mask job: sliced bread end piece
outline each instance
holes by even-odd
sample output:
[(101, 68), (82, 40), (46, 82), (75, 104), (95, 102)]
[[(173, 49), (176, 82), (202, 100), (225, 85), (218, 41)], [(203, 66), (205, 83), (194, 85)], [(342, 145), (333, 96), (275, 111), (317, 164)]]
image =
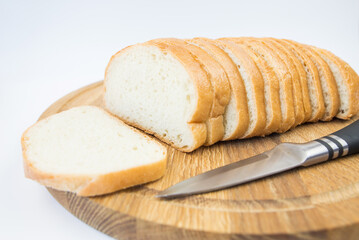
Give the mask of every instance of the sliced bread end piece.
[(23, 133), (22, 140), (25, 176), (49, 187), (64, 191), (70, 191), (82, 196), (92, 196), (110, 193), (125, 188), (155, 180), (163, 176), (166, 168), (167, 152), (166, 148), (156, 141), (137, 130), (128, 126), (114, 116), (99, 108), (92, 106), (81, 106), (51, 116), (36, 123)]

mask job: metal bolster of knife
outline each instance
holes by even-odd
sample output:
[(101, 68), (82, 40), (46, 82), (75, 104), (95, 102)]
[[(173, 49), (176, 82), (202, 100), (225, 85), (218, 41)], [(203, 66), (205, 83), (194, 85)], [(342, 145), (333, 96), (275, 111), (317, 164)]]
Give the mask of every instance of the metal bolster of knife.
[(307, 143), (301, 144), (301, 148), (307, 153), (306, 159), (302, 166), (308, 166), (325, 161), (331, 160), (339, 157), (346, 156), (349, 151), (349, 147), (347, 142), (343, 139), (333, 134), (312, 141)]

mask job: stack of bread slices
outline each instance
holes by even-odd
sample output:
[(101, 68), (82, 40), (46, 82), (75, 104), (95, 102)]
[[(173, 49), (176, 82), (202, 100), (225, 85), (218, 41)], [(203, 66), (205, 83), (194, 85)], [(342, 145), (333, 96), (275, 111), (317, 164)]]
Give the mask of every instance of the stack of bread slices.
[(284, 132), (306, 122), (328, 121), (334, 118), (348, 119), (359, 111), (359, 77), (349, 65), (329, 51), (288, 40), (269, 38), (223, 38), (215, 40), (204, 38), (198, 38), (183, 40), (170, 38), (153, 40), (125, 48), (114, 55), (107, 66), (105, 77), (105, 108), (127, 123), (156, 136), (160, 139), (185, 152), (190, 152), (203, 145), (211, 145), (219, 141), (233, 140)]

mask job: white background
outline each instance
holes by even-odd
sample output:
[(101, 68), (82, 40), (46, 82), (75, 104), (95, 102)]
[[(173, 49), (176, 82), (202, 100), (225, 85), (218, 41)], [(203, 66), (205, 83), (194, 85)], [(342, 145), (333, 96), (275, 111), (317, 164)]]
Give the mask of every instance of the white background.
[(111, 55), (125, 46), (159, 37), (172, 37), (187, 38), (199, 36), (215, 38), (229, 36), (266, 36), (287, 38), (329, 49), (352, 65), (355, 70), (359, 73), (359, 0), (319, 1), (312, 0), (288, 1), (194, 1), (158, 1), (154, 0), (148, 1), (26, 1), (0, 0), (0, 140), (0, 184), (1, 194), (0, 215), (0, 239), (7, 239), (109, 239), (108, 237), (83, 223), (69, 213), (53, 199), (46, 189), (35, 182), (24, 178), (20, 142), (21, 133), (36, 120), (49, 105), (69, 92), (103, 78), (104, 70)]

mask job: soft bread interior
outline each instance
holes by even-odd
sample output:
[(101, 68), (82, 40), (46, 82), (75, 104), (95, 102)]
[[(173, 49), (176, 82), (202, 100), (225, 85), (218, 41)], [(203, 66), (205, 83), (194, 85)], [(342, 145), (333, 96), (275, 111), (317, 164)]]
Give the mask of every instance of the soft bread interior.
[(81, 176), (86, 175), (92, 177), (133, 168), (163, 160), (166, 155), (166, 149), (155, 141), (126, 125), (119, 120), (99, 108), (88, 106), (71, 109), (52, 116), (39, 122), (30, 128), (24, 135), (24, 149), (28, 163), (34, 168), (40, 172), (56, 175), (68, 175)]
[(194, 138), (190, 127), (187, 123), (196, 106), (196, 100), (197, 96), (192, 82), (190, 76), (184, 67), (175, 57), (168, 53), (164, 52), (156, 46), (146, 45), (137, 45), (127, 49), (114, 56), (107, 69), (105, 81), (105, 105), (108, 110), (126, 121), (147, 131), (152, 132), (172, 143), (178, 148), (183, 148), (194, 145)]

